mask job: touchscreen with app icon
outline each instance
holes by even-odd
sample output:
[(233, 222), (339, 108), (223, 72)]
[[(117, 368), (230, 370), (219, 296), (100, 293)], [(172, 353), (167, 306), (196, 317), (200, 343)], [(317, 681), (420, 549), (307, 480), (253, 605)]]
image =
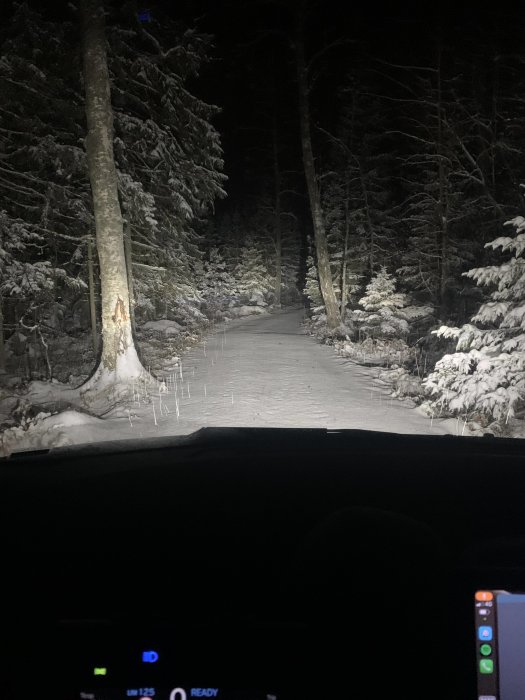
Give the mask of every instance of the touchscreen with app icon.
[(478, 684), (478, 700), (523, 700), (525, 696), (525, 594), (508, 592), (504, 590), (478, 590), (475, 594), (475, 613), (476, 661)]

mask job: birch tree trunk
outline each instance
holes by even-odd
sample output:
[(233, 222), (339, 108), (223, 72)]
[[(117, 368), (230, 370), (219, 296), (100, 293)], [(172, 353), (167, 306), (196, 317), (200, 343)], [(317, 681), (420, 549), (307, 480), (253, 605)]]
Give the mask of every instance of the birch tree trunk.
[(304, 45), (299, 31), (295, 43), (295, 53), (297, 72), (299, 99), (299, 112), (303, 161), (305, 175), (311, 211), (317, 257), (317, 262), (320, 288), (326, 311), (327, 323), (330, 328), (336, 328), (340, 323), (339, 305), (334, 290), (326, 234), (313, 152), (310, 123), (307, 69), (304, 54)]
[(94, 209), (96, 232), (96, 243), (99, 261), (101, 286), (102, 348), (100, 364), (87, 384), (126, 381), (140, 375), (143, 370), (134, 347), (131, 328), (129, 295), (123, 236), (123, 224), (118, 195), (118, 182), (113, 150), (113, 116), (110, 93), (110, 82), (107, 62), (103, 0), (81, 0), (83, 72), (86, 101), (87, 134), (85, 142)]

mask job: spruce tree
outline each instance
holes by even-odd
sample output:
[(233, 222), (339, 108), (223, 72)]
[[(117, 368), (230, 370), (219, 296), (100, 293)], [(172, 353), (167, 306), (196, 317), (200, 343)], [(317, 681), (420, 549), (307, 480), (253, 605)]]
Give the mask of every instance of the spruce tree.
[(365, 311), (355, 311), (353, 315), (354, 320), (359, 324), (360, 333), (368, 337), (382, 338), (402, 337), (408, 335), (408, 323), (398, 311), (407, 305), (406, 295), (396, 292), (396, 280), (383, 266), (380, 271), (374, 276), (366, 288), (366, 294), (358, 301)]
[(224, 311), (229, 305), (234, 295), (235, 287), (235, 281), (233, 277), (229, 272), (225, 261), (218, 248), (214, 247), (210, 249), (207, 260), (203, 263), (204, 273), (202, 291), (208, 315), (212, 318), (216, 318), (220, 317), (220, 312)]
[(471, 269), (465, 275), (489, 291), (489, 300), (484, 302), (468, 324), (458, 327), (443, 326), (434, 332), (439, 336), (456, 339), (456, 353), (447, 354), (439, 361), (424, 383), (430, 398), (427, 408), (432, 413), (443, 411), (468, 418), (482, 416), (486, 421), (494, 420), (504, 423), (523, 409), (525, 396), (525, 217), (519, 216), (506, 223), (515, 227), (517, 234), (513, 237), (500, 237), (487, 244), (488, 247), (511, 255), (500, 264)]
[(114, 87), (114, 98), (116, 158), (120, 173), (120, 190), (123, 209), (129, 227), (132, 252), (133, 275), (140, 300), (154, 309), (157, 299), (162, 300), (158, 312), (191, 323), (198, 313), (198, 307), (202, 300), (198, 286), (198, 271), (202, 261), (202, 227), (215, 199), (225, 195), (222, 186), (226, 178), (221, 172), (223, 165), (219, 134), (210, 122), (219, 109), (204, 102), (187, 89), (188, 82), (197, 77), (208, 59), (210, 37), (178, 25), (160, 12), (145, 25), (127, 7), (109, 29), (110, 65)]
[(78, 74), (76, 61), (64, 62), (63, 51), (68, 49), (72, 25), (45, 21), (24, 3), (15, 5), (12, 17), (0, 28), (0, 91), (3, 97), (0, 113), (0, 311), (7, 332), (23, 331), (43, 352), (51, 338), (61, 331), (65, 307), (80, 297), (86, 287), (85, 278), (86, 237), (92, 220), (85, 153), (82, 147), (83, 129), (83, 103), (74, 87)]
[(260, 243), (253, 234), (249, 234), (246, 238), (236, 270), (236, 287), (240, 295), (242, 302), (260, 306), (266, 306), (270, 294), (273, 289), (273, 281), (271, 273), (264, 261), (263, 251)]
[(306, 276), (304, 292), (310, 304), (311, 309), (315, 315), (323, 309), (323, 299), (321, 293), (316, 263), (311, 252), (306, 259)]

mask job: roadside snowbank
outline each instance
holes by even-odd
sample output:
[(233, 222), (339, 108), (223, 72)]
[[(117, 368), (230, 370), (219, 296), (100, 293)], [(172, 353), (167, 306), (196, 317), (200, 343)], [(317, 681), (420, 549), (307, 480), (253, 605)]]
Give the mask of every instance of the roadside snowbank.
[[(225, 332), (244, 324), (249, 318), (269, 313), (265, 308), (245, 306), (236, 308), (235, 318), (226, 318), (204, 338), (192, 337), (176, 322), (165, 319), (145, 323), (140, 330), (145, 329), (150, 338), (141, 344), (147, 351), (148, 368), (156, 374), (160, 381), (143, 382), (139, 379), (131, 383), (123, 395), (113, 394), (111, 383), (97, 396), (85, 396), (83, 390), (86, 376), (75, 375), (77, 382), (72, 382), (73, 375), (69, 375), (70, 382), (34, 380), (26, 384), (15, 377), (11, 381), (5, 377), (0, 392), (0, 424), (4, 429), (0, 434), (0, 457), (16, 451), (46, 449), (68, 445), (137, 437), (136, 430), (140, 428), (140, 437), (147, 436), (153, 427), (152, 437), (165, 422), (169, 411), (165, 402), (154, 411), (153, 404), (160, 398), (159, 389), (162, 382), (170, 378), (170, 391), (173, 392), (173, 384), (181, 374), (181, 349), (185, 350), (184, 357), (199, 342), (205, 344), (224, 337)], [(180, 386), (180, 402), (184, 400), (184, 388)], [(181, 430), (174, 426), (173, 430), (180, 435)]]
[(162, 319), (154, 321), (149, 321), (141, 325), (141, 329), (148, 331), (152, 331), (163, 335), (167, 337), (180, 334), (184, 330), (182, 326), (175, 321), (167, 319)]
[(244, 305), (246, 306), (235, 307), (228, 310), (228, 315), (234, 318), (242, 318), (253, 315), (257, 315), (268, 314), (268, 309), (258, 306), (252, 306)]
[(22, 451), (54, 448), (74, 444), (88, 443), (92, 441), (95, 433), (98, 435), (100, 431), (109, 433), (107, 439), (111, 439), (114, 434), (114, 429), (103, 420), (75, 410), (67, 410), (56, 414), (40, 413), (33, 419), (28, 427), (18, 426), (7, 430), (1, 435), (0, 448), (0, 456), (6, 456), (15, 451)]

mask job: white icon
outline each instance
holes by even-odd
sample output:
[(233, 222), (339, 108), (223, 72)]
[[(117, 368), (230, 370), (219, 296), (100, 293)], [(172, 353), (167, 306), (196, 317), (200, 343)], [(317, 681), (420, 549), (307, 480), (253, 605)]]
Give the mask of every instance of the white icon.
[(483, 608), (478, 610), (479, 615), (486, 616), (490, 614), (490, 610), (486, 609), (487, 608)]
[(171, 691), (170, 696), (170, 700), (186, 700), (187, 696), (185, 690), (181, 688), (176, 688)]
[(492, 695), (486, 696), (488, 695), (478, 696), (478, 700), (497, 700), (496, 696)]

